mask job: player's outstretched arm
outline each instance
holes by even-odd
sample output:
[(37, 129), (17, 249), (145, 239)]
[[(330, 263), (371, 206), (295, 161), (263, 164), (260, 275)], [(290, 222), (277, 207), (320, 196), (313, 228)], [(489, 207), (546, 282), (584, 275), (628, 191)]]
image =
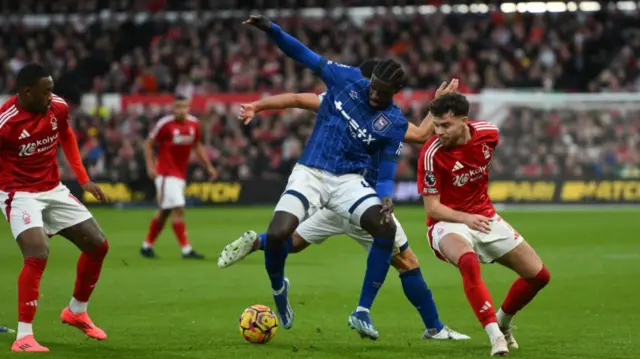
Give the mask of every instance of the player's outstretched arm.
[(440, 202), (440, 195), (423, 195), (423, 200), (425, 209), (428, 215), (434, 219), (440, 221), (458, 223), (463, 223), (472, 229), (487, 233), (490, 231), (490, 219), (484, 216), (471, 214), (463, 212), (457, 211), (445, 205)]
[(269, 110), (277, 110), (293, 108), (303, 109), (317, 112), (320, 106), (321, 101), (319, 95), (312, 93), (287, 93), (266, 97), (251, 103), (241, 105), (238, 115), (238, 119), (242, 121), (246, 124), (250, 123), (256, 114), (262, 111)]
[(267, 34), (286, 55), (315, 72), (316, 72), (325, 61), (321, 56), (311, 50), (297, 39), (285, 32), (276, 24), (272, 22), (267, 18), (261, 15), (252, 15), (249, 19), (243, 22), (243, 24), (251, 25), (267, 33)]

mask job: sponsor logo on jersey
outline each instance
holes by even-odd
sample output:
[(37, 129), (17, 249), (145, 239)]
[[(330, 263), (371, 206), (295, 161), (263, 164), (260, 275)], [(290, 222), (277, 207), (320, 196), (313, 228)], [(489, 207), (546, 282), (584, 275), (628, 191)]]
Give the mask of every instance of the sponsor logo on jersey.
[(195, 132), (192, 128), (189, 130), (189, 134), (181, 134), (179, 130), (175, 129), (173, 132), (173, 136), (172, 141), (175, 144), (192, 144), (195, 140)]
[(371, 142), (375, 141), (375, 138), (368, 132), (366, 128), (361, 128), (356, 121), (352, 119), (348, 113), (343, 109), (343, 105), (341, 101), (334, 101), (334, 105), (340, 114), (347, 120), (349, 124), (349, 128), (352, 138), (358, 139), (362, 141), (367, 145), (371, 144)]
[(25, 144), (19, 146), (19, 157), (29, 156), (46, 151), (57, 145), (57, 140), (60, 134), (56, 133), (54, 135)]
[(453, 179), (453, 185), (460, 187), (464, 186), (467, 182), (473, 182), (483, 177), (487, 171), (488, 165), (485, 165), (469, 171), (463, 174), (455, 176)]

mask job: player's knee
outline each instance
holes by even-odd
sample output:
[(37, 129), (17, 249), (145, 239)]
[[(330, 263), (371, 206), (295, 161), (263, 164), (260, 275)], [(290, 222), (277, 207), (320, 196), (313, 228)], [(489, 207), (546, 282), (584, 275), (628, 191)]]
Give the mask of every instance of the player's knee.
[(546, 266), (543, 265), (543, 266), (539, 273), (533, 278), (529, 279), (530, 280), (535, 281), (539, 287), (543, 287), (547, 285), (550, 281), (551, 280), (551, 276), (549, 271)]
[(401, 274), (405, 272), (419, 268), (419, 262), (417, 257), (411, 250), (407, 248), (408, 249), (392, 257), (391, 265)]
[(290, 253), (298, 253), (302, 251), (307, 247), (309, 246), (309, 243), (304, 240), (297, 232), (294, 232), (292, 236), (293, 245), (290, 251)]
[(365, 211), (360, 220), (361, 227), (364, 229), (375, 238), (395, 238), (396, 228), (395, 221), (391, 220), (386, 222), (382, 213), (380, 214), (381, 206), (373, 206)]
[(298, 224), (298, 220), (296, 216), (285, 212), (279, 211), (275, 213), (273, 218), (267, 230), (267, 243), (283, 243), (287, 240), (289, 236), (293, 234)]
[(172, 219), (174, 222), (178, 222), (183, 221), (184, 215), (184, 210), (182, 207), (178, 207), (171, 210), (170, 209), (170, 214)]

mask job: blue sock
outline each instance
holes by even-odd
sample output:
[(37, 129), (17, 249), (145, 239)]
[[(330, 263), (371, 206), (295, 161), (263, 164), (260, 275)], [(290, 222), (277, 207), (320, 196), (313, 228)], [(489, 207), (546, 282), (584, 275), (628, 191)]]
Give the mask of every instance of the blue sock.
[[(259, 240), (259, 244), (257, 248), (257, 250), (264, 250), (266, 243), (266, 232), (265, 232), (258, 234)], [(291, 236), (289, 236), (286, 243), (287, 253), (290, 253), (293, 247), (293, 240)]]
[(375, 299), (380, 288), (384, 282), (389, 269), (394, 239), (384, 238), (374, 238), (374, 242), (369, 251), (367, 262), (367, 266), (358, 307), (370, 309)]
[(431, 291), (428, 287), (421, 273), (420, 267), (400, 274), (400, 277), (405, 295), (418, 311), (422, 319), (425, 326), (428, 330), (435, 330), (435, 334), (439, 332), (443, 329), (444, 325), (439, 319), (438, 312)]
[(288, 254), (285, 243), (273, 245), (265, 241), (264, 253), (265, 257), (265, 267), (271, 282), (271, 286), (274, 291), (282, 289), (284, 282), (284, 271), (286, 258)]

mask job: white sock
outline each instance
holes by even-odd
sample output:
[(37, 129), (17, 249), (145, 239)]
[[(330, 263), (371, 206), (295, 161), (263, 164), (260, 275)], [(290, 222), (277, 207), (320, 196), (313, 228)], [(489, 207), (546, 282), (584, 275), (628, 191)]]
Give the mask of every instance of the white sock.
[(86, 302), (81, 302), (72, 297), (72, 299), (69, 306), (70, 310), (75, 314), (80, 314), (86, 312), (87, 310), (88, 303)]
[(484, 329), (488, 335), (492, 343), (498, 338), (504, 336), (504, 335), (501, 331), (497, 323), (493, 322), (495, 323), (491, 323), (484, 327)]
[(21, 339), (26, 336), (31, 335), (33, 335), (33, 330), (32, 323), (18, 322), (17, 335), (17, 340)]
[(500, 327), (501, 328), (506, 328), (504, 329), (510, 328), (512, 323), (513, 317), (513, 315), (508, 314), (503, 311), (501, 307), (496, 314), (497, 320)]
[(144, 249), (148, 249), (152, 247), (152, 245), (148, 243), (145, 240), (142, 245), (143, 250)]
[(186, 245), (182, 247), (182, 253), (185, 254), (185, 255), (190, 253), (193, 249), (191, 246), (192, 245)]
[(356, 312), (369, 312), (370, 310), (369, 308), (365, 308), (365, 307), (358, 306), (356, 309)]

